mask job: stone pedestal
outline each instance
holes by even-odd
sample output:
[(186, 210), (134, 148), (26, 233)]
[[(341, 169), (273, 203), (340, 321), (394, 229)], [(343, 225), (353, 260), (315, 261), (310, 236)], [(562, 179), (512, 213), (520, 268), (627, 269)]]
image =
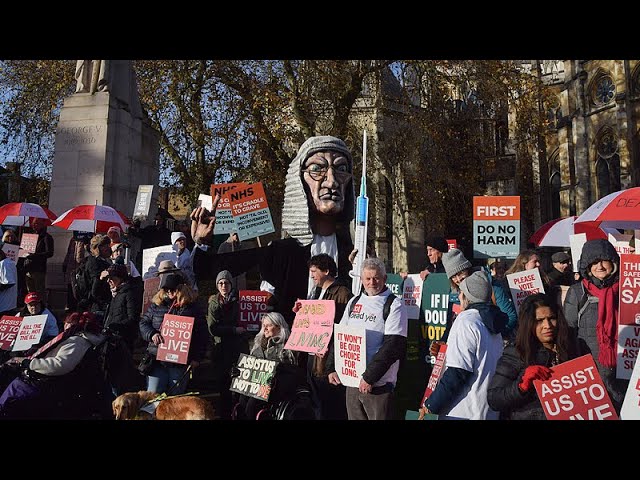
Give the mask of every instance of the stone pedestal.
[[(99, 204), (113, 207), (130, 217), (134, 209), (138, 184), (154, 184), (151, 218), (155, 215), (159, 175), (159, 135), (142, 116), (135, 86), (135, 79), (129, 61), (111, 61), (121, 74), (113, 80), (119, 82), (117, 86), (112, 86), (108, 92), (86, 93), (77, 93), (65, 99), (55, 137), (55, 150), (49, 204), (50, 209), (59, 215), (76, 205), (87, 204)], [(55, 256), (48, 261), (47, 286), (50, 293), (50, 303), (64, 303), (64, 294), (66, 287), (62, 274), (62, 264), (73, 232), (50, 226), (48, 230), (53, 237), (55, 244)]]

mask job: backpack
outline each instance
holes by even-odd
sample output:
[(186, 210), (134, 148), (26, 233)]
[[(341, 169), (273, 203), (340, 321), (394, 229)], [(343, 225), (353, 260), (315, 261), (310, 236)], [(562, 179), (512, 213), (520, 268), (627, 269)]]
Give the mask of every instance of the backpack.
[[(392, 292), (385, 301), (383, 308), (383, 321), (386, 321), (390, 313), (390, 309), (393, 302), (396, 297)], [(348, 316), (350, 316), (354, 309), (355, 305), (359, 300), (362, 294), (363, 293), (359, 293), (353, 300), (349, 305)]]
[(88, 262), (86, 258), (82, 263), (79, 264), (71, 281), (72, 289), (76, 301), (85, 300), (89, 300), (91, 292), (91, 281), (87, 267)]

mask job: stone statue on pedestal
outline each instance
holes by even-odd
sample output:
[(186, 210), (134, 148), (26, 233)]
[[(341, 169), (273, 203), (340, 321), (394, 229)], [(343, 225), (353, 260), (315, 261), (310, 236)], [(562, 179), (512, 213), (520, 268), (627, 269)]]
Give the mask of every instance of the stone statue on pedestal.
[(75, 70), (75, 78), (77, 82), (75, 93), (91, 93), (109, 91), (109, 60), (77, 60)]

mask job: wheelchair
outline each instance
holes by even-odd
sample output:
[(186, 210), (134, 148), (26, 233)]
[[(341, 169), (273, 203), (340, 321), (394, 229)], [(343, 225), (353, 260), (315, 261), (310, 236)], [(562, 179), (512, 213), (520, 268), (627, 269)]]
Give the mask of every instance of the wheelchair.
[(240, 399), (233, 407), (231, 416), (232, 420), (244, 419), (261, 421), (266, 420), (316, 420), (311, 393), (304, 377), (304, 371), (293, 365), (279, 364), (273, 380), (271, 393), (267, 402), (239, 394)]

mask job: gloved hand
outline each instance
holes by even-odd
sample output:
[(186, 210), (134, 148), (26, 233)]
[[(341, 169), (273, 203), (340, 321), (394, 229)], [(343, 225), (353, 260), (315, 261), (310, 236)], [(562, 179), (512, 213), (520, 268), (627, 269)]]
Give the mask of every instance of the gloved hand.
[(531, 365), (525, 369), (525, 371), (521, 381), (518, 385), (519, 389), (523, 392), (527, 392), (531, 389), (534, 380), (541, 380), (543, 381), (549, 379), (553, 373), (550, 368), (540, 365)]

